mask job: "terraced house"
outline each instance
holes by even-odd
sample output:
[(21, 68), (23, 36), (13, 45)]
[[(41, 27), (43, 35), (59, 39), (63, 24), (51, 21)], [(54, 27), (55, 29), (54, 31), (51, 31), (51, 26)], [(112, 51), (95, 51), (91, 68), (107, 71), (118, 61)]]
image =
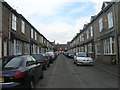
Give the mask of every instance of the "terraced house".
[[(118, 11), (118, 17), (119, 19), (117, 19), (118, 24), (117, 22), (116, 26), (117, 24), (117, 33), (116, 31), (117, 35), (117, 44), (118, 50), (117, 48), (118, 52), (117, 50), (118, 54), (118, 60), (120, 60), (120, 15), (120, 11)], [(118, 10), (120, 10), (120, 3), (118, 3)], [(120, 64), (120, 61), (118, 61), (119, 62)]]
[(27, 54), (31, 54), (35, 53), (33, 54), (44, 52), (49, 49), (50, 50), (54, 48), (54, 45), (48, 40), (39, 32), (38, 31), (33, 25), (29, 22), (20, 14), (9, 5), (8, 6), (7, 2), (4, 2), (4, 0), (2, 3), (0, 0), (0, 48), (1, 46), (0, 51), (0, 57), (2, 57), (8, 55), (18, 55)]
[(2, 4), (0, 0), (0, 57), (2, 57)]
[(120, 8), (120, 2), (104, 2), (102, 6), (101, 10), (97, 15), (93, 16), (91, 16), (91, 20), (90, 23), (85, 24), (83, 28), (84, 29), (79, 31), (81, 32), (77, 34), (72, 40), (69, 44), (71, 46), (71, 50), (76, 51), (84, 51), (90, 53), (93, 58), (100, 61), (105, 63), (114, 64), (119, 63), (119, 54), (118, 54), (120, 51), (118, 49), (118, 45), (120, 46), (118, 43), (119, 42), (119, 27), (120, 23), (118, 22), (120, 18), (118, 14), (120, 12), (118, 11)]

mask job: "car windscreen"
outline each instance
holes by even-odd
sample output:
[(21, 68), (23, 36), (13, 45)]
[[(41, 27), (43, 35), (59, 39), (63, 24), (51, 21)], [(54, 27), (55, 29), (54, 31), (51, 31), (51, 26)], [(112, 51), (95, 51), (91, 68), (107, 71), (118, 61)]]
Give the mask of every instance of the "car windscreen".
[(69, 52), (69, 54), (74, 54), (74, 52)]
[(48, 53), (43, 54), (46, 56), (50, 56), (50, 54)]
[(90, 56), (86, 53), (78, 53), (77, 56), (80, 57), (88, 57)]
[(2, 60), (2, 65), (4, 66), (13, 58), (15, 57), (13, 56), (9, 56), (7, 57), (3, 57)]
[(3, 67), (6, 68), (16, 68), (20, 67), (21, 61), (22, 61), (22, 57), (16, 57), (12, 59)]
[(34, 57), (32, 58), (34, 58), (38, 61), (42, 59), (44, 57), (40, 54), (36, 54), (34, 55), (30, 55)]

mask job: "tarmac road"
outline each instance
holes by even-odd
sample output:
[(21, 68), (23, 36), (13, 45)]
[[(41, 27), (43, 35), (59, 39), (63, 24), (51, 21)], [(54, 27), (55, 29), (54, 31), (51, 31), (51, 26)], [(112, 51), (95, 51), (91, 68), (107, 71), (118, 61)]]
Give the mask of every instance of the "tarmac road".
[(73, 64), (73, 60), (66, 57), (62, 54), (60, 54), (55, 61), (45, 72), (44, 70), (44, 79), (40, 80), (36, 85), (36, 88), (118, 88), (118, 79), (117, 77), (110, 74), (111, 73), (104, 72), (104, 71), (99, 69), (94, 66), (75, 66), (77, 65)]

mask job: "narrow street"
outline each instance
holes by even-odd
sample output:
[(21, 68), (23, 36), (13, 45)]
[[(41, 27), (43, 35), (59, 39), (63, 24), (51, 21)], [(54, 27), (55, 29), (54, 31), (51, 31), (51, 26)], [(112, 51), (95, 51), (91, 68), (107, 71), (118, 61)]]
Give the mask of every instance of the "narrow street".
[(75, 66), (77, 65), (73, 64), (73, 60), (68, 58), (61, 54), (57, 57), (57, 58), (53, 64), (51, 64), (50, 68), (49, 68), (45, 71), (44, 72), (44, 79), (40, 80), (36, 85), (36, 88), (118, 88), (118, 79), (117, 77), (110, 74), (97, 68), (94, 66)]

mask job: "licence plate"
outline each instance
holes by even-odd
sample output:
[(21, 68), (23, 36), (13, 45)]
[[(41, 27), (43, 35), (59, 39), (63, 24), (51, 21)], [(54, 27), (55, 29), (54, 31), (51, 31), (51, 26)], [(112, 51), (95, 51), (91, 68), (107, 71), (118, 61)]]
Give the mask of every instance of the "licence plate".
[(0, 83), (4, 82), (4, 78), (0, 77)]
[(83, 62), (87, 64), (90, 62)]

